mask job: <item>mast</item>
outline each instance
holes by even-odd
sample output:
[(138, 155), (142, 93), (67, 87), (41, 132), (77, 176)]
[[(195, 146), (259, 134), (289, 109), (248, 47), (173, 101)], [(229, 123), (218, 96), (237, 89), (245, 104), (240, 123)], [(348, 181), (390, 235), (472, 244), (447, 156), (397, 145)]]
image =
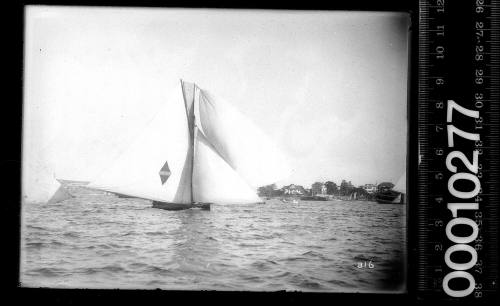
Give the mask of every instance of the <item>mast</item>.
[(194, 128), (195, 128), (194, 107), (195, 100), (196, 94), (196, 86), (194, 82), (193, 84), (193, 98), (192, 111), (193, 115), (191, 119), (192, 122), (188, 125), (190, 138), (190, 145), (189, 149), (191, 154), (191, 189), (190, 187), (191, 195), (191, 202), (194, 203), (193, 185), (193, 181), (194, 161), (194, 155), (195, 153), (194, 148), (195, 132)]
[(190, 159), (191, 167), (191, 171), (190, 175), (191, 177), (190, 184), (191, 202), (193, 202), (193, 183), (192, 181), (194, 165), (194, 128), (195, 124), (194, 115), (194, 107), (196, 92), (196, 86), (193, 82), (193, 97), (192, 101), (188, 101), (185, 90), (185, 85), (184, 81), (180, 78), (182, 93), (183, 91), (183, 96), (188, 124), (189, 138), (188, 155), (191, 154), (191, 161)]

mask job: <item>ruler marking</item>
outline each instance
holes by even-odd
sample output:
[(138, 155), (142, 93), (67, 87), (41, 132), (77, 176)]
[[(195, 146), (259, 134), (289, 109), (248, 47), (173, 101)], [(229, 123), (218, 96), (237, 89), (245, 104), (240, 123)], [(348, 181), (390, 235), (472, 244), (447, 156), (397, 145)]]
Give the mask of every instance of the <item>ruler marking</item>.
[[(482, 165), (480, 181), (482, 189), (477, 196), (482, 198), (478, 210), (481, 214), (481, 222), (478, 226), (480, 233), (485, 240), (481, 242), (484, 249), (478, 251), (478, 256), (482, 261), (483, 267), (497, 267), (498, 250), (497, 245), (498, 237), (492, 237), (491, 232), (497, 233), (499, 221), (498, 211), (499, 191), (494, 187), (499, 177), (500, 106), (498, 102), (500, 95), (500, 76), (499, 72), (500, 60), (500, 22), (492, 18), (500, 16), (500, 2), (494, 0), (474, 1), (468, 7), (458, 2), (442, 1), (443, 5), (437, 5), (437, 1), (421, 0), (419, 10), (420, 26), (419, 30), (417, 99), (418, 103), (418, 136), (421, 161), (417, 170), (417, 216), (416, 221), (418, 229), (417, 240), (417, 262), (421, 265), (417, 269), (417, 288), (422, 296), (445, 296), (438, 280), (451, 270), (443, 262), (444, 249), (441, 253), (434, 251), (433, 245), (439, 243), (453, 244), (445, 236), (444, 229), (434, 226), (436, 220), (447, 222), (451, 220), (449, 211), (445, 212), (446, 206), (435, 204), (434, 197), (444, 196), (445, 201), (453, 198), (448, 193), (447, 184), (436, 184), (432, 177), (439, 172), (445, 173), (448, 178), (452, 175), (445, 166), (446, 155), (453, 150), (461, 150), (467, 146), (463, 144), (451, 149), (446, 142), (446, 132), (437, 138), (433, 126), (446, 126), (445, 116), (446, 110), (437, 110), (433, 105), (438, 102), (447, 103), (451, 89), (434, 85), (435, 80), (442, 78), (448, 82), (450, 77), (447, 73), (445, 64), (435, 58), (442, 54), (434, 49), (437, 45), (443, 46), (445, 50), (459, 45), (449, 45), (447, 33), (453, 31), (458, 25), (447, 19), (450, 7), (463, 5), (469, 12), (472, 21), (470, 37), (463, 40), (469, 39), (482, 47), (480, 54), (483, 61), (474, 60), (470, 57), (471, 68), (469, 77), (464, 67), (464, 79), (470, 79), (470, 90), (483, 96), (480, 100), (482, 104), (481, 109), (472, 109), (480, 112), (481, 124), (473, 127), (483, 143), (477, 149), (482, 150), (478, 160)], [(478, 281), (484, 284), (493, 279), (498, 280), (497, 269), (476, 276)], [(470, 108), (474, 104), (469, 97), (464, 97), (456, 102)], [(483, 69), (481, 84), (474, 83), (476, 75), (474, 69)], [(483, 296), (495, 291), (484, 286), (482, 290), (475, 288), (474, 293), (480, 292)], [(482, 21), (481, 38), (476, 37), (476, 21)], [(436, 25), (445, 25), (444, 36), (437, 37), (435, 32), (444, 32)], [(443, 155), (439, 156), (433, 153), (437, 148), (446, 150)], [(474, 9), (482, 7), (481, 15), (475, 13)], [(468, 150), (475, 148), (472, 144)], [(474, 299), (474, 294), (469, 298)]]

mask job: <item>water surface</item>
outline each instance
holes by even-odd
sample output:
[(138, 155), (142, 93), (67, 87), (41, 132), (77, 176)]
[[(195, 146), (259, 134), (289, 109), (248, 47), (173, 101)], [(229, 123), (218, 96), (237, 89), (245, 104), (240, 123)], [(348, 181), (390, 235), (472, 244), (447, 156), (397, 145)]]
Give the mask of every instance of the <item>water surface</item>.
[(405, 238), (405, 205), (380, 204), (366, 201), (302, 201), (298, 204), (284, 203), (278, 200), (268, 200), (265, 204), (213, 206), (211, 211), (194, 210), (168, 211), (152, 208), (149, 201), (130, 198), (121, 198), (81, 188), (74, 188), (72, 192), (76, 197), (57, 204), (23, 204), (21, 284), (28, 287), (153, 289), (192, 290), (283, 290), (353, 292), (391, 292), (404, 290)]

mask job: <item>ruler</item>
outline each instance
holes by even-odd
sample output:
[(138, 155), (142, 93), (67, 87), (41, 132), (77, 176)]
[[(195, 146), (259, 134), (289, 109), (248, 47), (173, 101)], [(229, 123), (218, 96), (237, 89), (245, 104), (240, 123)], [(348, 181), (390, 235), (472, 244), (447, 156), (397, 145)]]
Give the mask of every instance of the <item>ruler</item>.
[(499, 28), (500, 0), (451, 1), (447, 0), (421, 0), (419, 4), (418, 21), (418, 63), (417, 67), (418, 81), (417, 91), (419, 160), (417, 172), (415, 205), (416, 235), (416, 294), (419, 299), (435, 299), (481, 301), (497, 298), (498, 284), (498, 248), (500, 192), (499, 188), (500, 98), (500, 47), (500, 32)]

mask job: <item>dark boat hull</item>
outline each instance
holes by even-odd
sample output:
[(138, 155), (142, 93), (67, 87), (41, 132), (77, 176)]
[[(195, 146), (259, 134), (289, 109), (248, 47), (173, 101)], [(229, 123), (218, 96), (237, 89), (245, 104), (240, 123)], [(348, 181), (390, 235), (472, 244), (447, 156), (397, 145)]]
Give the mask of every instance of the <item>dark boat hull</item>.
[(195, 208), (199, 208), (203, 210), (210, 210), (210, 207), (211, 203), (198, 203), (188, 204), (176, 203), (172, 203), (153, 201), (152, 206), (154, 208), (162, 209), (166, 210), (175, 211), (188, 209)]
[(328, 201), (328, 198), (319, 196), (304, 196), (300, 198), (301, 200), (314, 201)]
[[(376, 201), (381, 204), (403, 204), (404, 202), (404, 194), (398, 193), (400, 192), (391, 191), (387, 191), (385, 192), (381, 192), (376, 195), (375, 198)], [(398, 196), (402, 196), (401, 197), (398, 201)]]
[(116, 194), (118, 198), (134, 198), (133, 196), (125, 195), (126, 194), (114, 193)]

